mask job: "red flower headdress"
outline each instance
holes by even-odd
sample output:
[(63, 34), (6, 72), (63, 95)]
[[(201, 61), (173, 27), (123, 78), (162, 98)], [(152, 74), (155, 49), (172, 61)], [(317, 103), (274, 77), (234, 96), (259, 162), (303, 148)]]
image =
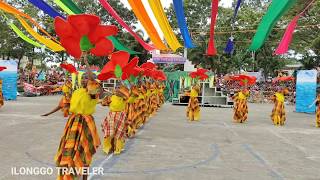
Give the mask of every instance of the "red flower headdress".
[(72, 15), (68, 16), (67, 21), (60, 17), (56, 17), (54, 22), (55, 30), (60, 39), (61, 44), (65, 48), (68, 53), (76, 58), (80, 58), (83, 51), (88, 51), (94, 55), (99, 56), (106, 56), (113, 52), (114, 47), (111, 41), (106, 38), (108, 36), (116, 35), (118, 30), (116, 26), (108, 25), (100, 25), (100, 19), (98, 16), (85, 14), (81, 14), (79, 15)]
[(194, 79), (198, 79), (203, 80), (207, 79), (209, 76), (205, 73), (209, 71), (207, 70), (202, 68), (198, 68), (196, 72), (193, 72), (189, 73), (189, 76)]
[(78, 72), (75, 67), (71, 64), (60, 64), (60, 67), (64, 69), (70, 73), (71, 75), (73, 73), (78, 74)]

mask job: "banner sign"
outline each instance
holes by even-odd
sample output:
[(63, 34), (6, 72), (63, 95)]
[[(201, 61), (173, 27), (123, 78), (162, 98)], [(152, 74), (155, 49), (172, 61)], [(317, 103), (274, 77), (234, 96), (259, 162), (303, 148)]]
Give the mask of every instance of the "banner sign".
[(166, 63), (171, 64), (169, 63), (174, 64), (184, 64), (186, 62), (186, 58), (183, 57), (178, 55), (172, 54), (162, 54), (160, 55), (153, 55), (152, 60), (153, 62), (157, 64), (157, 63), (160, 64)]

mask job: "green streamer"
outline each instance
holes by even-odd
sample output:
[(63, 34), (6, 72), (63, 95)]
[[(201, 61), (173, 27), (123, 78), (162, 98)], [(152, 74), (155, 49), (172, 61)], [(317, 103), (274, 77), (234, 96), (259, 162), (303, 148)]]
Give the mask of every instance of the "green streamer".
[(60, 1), (62, 0), (54, 0), (55, 3), (64, 11), (69, 15), (74, 15), (75, 13), (68, 8), (65, 4)]
[[(114, 46), (117, 50), (121, 50), (126, 51), (130, 54), (141, 54), (137, 52), (132, 50), (125, 46), (116, 38), (112, 36), (109, 36), (108, 39), (111, 40)], [(75, 14), (80, 14), (84, 13), (77, 5), (72, 2), (72, 0), (55, 0), (55, 2), (59, 1), (63, 3), (65, 6)]]
[(43, 46), (37, 42), (34, 41), (27, 36), (14, 25), (15, 24), (10, 23), (8, 24), (11, 28), (20, 38), (29, 43), (35, 46), (36, 47), (42, 48)]
[(262, 20), (259, 25), (256, 33), (248, 50), (255, 51), (262, 47), (262, 46), (271, 32), (273, 27), (282, 16), (295, 4), (296, 0), (273, 0)]
[(73, 12), (76, 14), (80, 14), (84, 13), (79, 7), (70, 0), (61, 0), (62, 3), (66, 6)]
[(44, 45), (42, 45), (39, 43), (33, 40), (26, 35), (13, 24), (14, 23), (9, 22), (9, 20), (7, 16), (1, 11), (0, 12), (2, 16), (8, 23), (7, 23), (10, 28), (22, 39), (30, 44), (40, 48), (44, 47)]
[(121, 44), (118, 39), (112, 36), (108, 36), (110, 37), (107, 37), (107, 39), (111, 40), (115, 48), (120, 51), (120, 50), (125, 51), (132, 55), (135, 54), (141, 54), (141, 53), (134, 51)]

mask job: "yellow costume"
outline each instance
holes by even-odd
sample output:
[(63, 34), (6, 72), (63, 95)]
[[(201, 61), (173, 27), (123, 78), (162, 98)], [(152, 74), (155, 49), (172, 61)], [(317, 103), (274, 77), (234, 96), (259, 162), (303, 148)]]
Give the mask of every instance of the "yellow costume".
[(239, 92), (234, 96), (234, 103), (235, 101), (234, 110), (234, 114), (233, 119), (238, 122), (241, 123), (245, 122), (247, 120), (248, 112), (247, 97), (249, 96), (249, 92), (248, 90), (244, 90)]
[(136, 86), (132, 86), (130, 92), (130, 96), (127, 102), (126, 110), (127, 122), (128, 126), (127, 131), (127, 136), (129, 137), (133, 137), (136, 132), (136, 125), (135, 125), (138, 118), (140, 111), (139, 113), (138, 106), (138, 102), (139, 92), (137, 87)]
[(146, 87), (142, 85), (141, 85), (139, 89), (139, 95), (137, 99), (137, 108), (139, 113), (137, 119), (136, 118), (135, 125), (136, 129), (140, 128), (146, 121), (148, 114), (147, 95)]
[(320, 93), (317, 97), (316, 102), (317, 109), (316, 110), (316, 127), (320, 127)]
[(196, 86), (193, 86), (190, 94), (190, 97), (187, 109), (187, 117), (189, 120), (190, 121), (199, 121), (200, 119), (200, 108), (198, 99), (198, 95), (200, 91), (200, 87), (198, 85), (194, 85)]
[[(94, 119), (92, 115), (95, 111), (95, 109), (97, 102), (99, 85), (93, 81), (89, 81), (86, 90), (85, 88), (81, 88), (75, 91), (72, 96), (70, 103), (70, 112), (72, 113), (69, 118), (65, 127), (63, 135), (61, 139), (58, 151), (55, 157), (55, 162), (58, 167), (79, 168), (91, 166), (92, 158), (100, 144), (100, 140), (97, 131)], [(69, 179), (67, 180), (76, 178), (76, 175), (66, 175), (61, 175), (57, 178), (62, 180)]]
[(68, 81), (62, 86), (62, 89), (63, 95), (59, 103), (59, 107), (60, 107), (64, 115), (64, 117), (68, 117), (69, 113), (70, 103), (72, 91), (72, 83)]
[(4, 98), (2, 92), (2, 81), (0, 78), (0, 107), (4, 105)]
[(272, 111), (271, 119), (272, 119), (274, 125), (280, 125), (280, 126), (284, 125), (285, 121), (286, 121), (285, 108), (284, 104), (285, 98), (283, 93), (281, 92), (276, 92), (272, 99), (274, 102), (274, 107)]
[(126, 115), (125, 110), (127, 102), (126, 102), (129, 97), (129, 90), (122, 86), (121, 88), (114, 93), (114, 95), (104, 98), (103, 102), (102, 103), (103, 106), (109, 106), (109, 112), (107, 116), (102, 123), (102, 128), (104, 135), (104, 144), (103, 151), (106, 153), (114, 152), (114, 154), (120, 154), (124, 147), (125, 143), (125, 137), (127, 125), (126, 119)]

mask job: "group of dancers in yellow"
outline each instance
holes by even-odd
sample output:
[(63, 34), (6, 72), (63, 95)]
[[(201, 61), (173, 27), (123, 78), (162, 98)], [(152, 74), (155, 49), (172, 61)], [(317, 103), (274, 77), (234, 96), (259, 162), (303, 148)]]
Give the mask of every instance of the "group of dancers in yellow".
[[(68, 118), (55, 159), (56, 165), (60, 167), (76, 168), (87, 167), (91, 164), (93, 155), (101, 144), (93, 116), (97, 104), (104, 106), (109, 106), (109, 111), (106, 117), (102, 122), (101, 126), (104, 137), (103, 144), (103, 151), (106, 153), (120, 154), (124, 149), (126, 138), (133, 138), (137, 131), (141, 127), (153, 116), (154, 116), (164, 102), (164, 96), (163, 92), (165, 87), (163, 83), (150, 77), (142, 79), (136, 84), (131, 84), (130, 89), (122, 82), (120, 86), (113, 90), (112, 92), (108, 91), (106, 97), (101, 97), (102, 90), (99, 82), (94, 79), (94, 75), (88, 67), (87, 71), (83, 76), (80, 88), (73, 90), (71, 81), (67, 79), (62, 88), (63, 94), (58, 106), (52, 111), (42, 116), (47, 116), (61, 109), (64, 116)], [(58, 177), (58, 179), (72, 179), (76, 176), (72, 174), (65, 174)], [(87, 60), (87, 56), (84, 52), (84, 62), (89, 67)], [(85, 180), (87, 178), (84, 174)]]
[[(287, 88), (283, 88), (285, 89), (280, 90), (273, 95), (270, 99), (274, 102), (274, 105), (271, 116), (272, 123), (276, 126), (282, 126), (285, 124), (286, 118), (285, 107), (284, 105), (285, 101), (285, 97), (289, 92)], [(234, 114), (233, 118), (236, 122), (240, 123), (244, 123), (247, 120), (248, 116), (248, 110), (247, 99), (249, 96), (249, 90), (247, 89), (243, 89), (238, 92), (233, 96), (234, 104)]]

